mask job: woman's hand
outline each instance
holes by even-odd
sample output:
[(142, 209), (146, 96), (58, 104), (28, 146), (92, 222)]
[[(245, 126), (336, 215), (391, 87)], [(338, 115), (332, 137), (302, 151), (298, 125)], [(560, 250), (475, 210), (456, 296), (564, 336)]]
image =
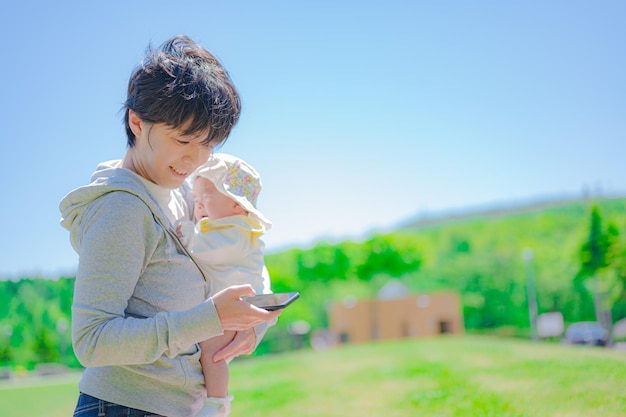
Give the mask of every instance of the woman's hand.
[(241, 331), (249, 329), (259, 324), (276, 319), (280, 315), (281, 311), (268, 311), (254, 306), (244, 301), (241, 297), (256, 295), (251, 285), (239, 285), (229, 287), (215, 294), (212, 298), (222, 325), (223, 330), (228, 330)]
[(253, 352), (256, 346), (256, 334), (254, 329), (247, 329), (236, 333), (232, 341), (217, 352), (215, 354), (212, 358), (214, 362), (218, 362), (225, 359), (227, 361), (240, 355), (249, 354)]

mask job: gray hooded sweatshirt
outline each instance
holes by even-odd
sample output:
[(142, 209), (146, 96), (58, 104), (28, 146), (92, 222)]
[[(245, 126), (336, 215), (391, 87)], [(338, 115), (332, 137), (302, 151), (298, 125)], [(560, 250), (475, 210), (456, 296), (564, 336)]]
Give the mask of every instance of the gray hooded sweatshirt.
[[(128, 170), (101, 165), (94, 175), (90, 184), (71, 191), (60, 203), (61, 224), (70, 231), (70, 240), (80, 259), (77, 272), (72, 310), (72, 332), (73, 346), (78, 359), (86, 368), (79, 385), (80, 391), (103, 400), (167, 416), (178, 417), (193, 416), (201, 407), (206, 394), (199, 358), (198, 342), (222, 334), (222, 328), (213, 302), (205, 297), (210, 288), (201, 271), (180, 242), (164, 212), (137, 175)], [(181, 205), (189, 207), (181, 193), (176, 193)]]

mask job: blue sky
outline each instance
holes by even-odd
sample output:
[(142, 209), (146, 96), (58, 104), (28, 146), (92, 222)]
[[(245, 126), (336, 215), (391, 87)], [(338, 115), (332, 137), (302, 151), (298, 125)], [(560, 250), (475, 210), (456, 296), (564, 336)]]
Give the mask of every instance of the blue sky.
[(0, 278), (73, 273), (78, 260), (59, 221), (58, 202), (69, 190), (86, 182), (98, 161), (121, 158), (126, 150), (121, 109), (129, 74), (149, 43), (157, 45), (174, 34), (187, 34), (211, 50), (226, 66), (243, 97), (243, 116), (222, 151), (239, 155), (260, 170), (264, 184), (258, 207), (275, 223), (264, 239), (270, 253), (292, 245), (305, 246), (320, 240), (359, 239), (374, 230), (385, 230), (413, 216), (560, 195), (581, 195), (583, 188), (618, 194), (626, 192), (624, 157), (626, 150), (626, 3), (619, 1), (395, 1), (192, 1), (180, 2), (162, 1), (52, 2), (24, 0), (3, 6), (0, 29), (3, 42), (0, 75), (2, 82), (0, 132), (5, 170), (0, 179), (5, 198), (0, 206), (5, 231), (0, 248)]

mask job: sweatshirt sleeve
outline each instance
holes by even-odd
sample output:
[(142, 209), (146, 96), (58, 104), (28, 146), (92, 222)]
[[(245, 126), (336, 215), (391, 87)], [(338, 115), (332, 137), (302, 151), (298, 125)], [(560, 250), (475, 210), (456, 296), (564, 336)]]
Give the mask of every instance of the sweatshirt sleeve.
[[(122, 192), (107, 194), (93, 202), (86, 212), (77, 232), (80, 237), (79, 254), (80, 259), (77, 273), (72, 311), (72, 337), (75, 353), (83, 366), (127, 365), (151, 363), (163, 355), (171, 357), (190, 351), (193, 344), (223, 333), (217, 312), (211, 299), (204, 301), (204, 293), (185, 286), (184, 276), (173, 267), (168, 271), (162, 271), (161, 283), (155, 278), (150, 282), (140, 282), (140, 278), (145, 271), (160, 242), (164, 239), (164, 231), (154, 220), (152, 213), (136, 196)], [(183, 288), (164, 300), (132, 300), (137, 304), (142, 303), (144, 314), (129, 314), (128, 307), (138, 285), (177, 285)]]

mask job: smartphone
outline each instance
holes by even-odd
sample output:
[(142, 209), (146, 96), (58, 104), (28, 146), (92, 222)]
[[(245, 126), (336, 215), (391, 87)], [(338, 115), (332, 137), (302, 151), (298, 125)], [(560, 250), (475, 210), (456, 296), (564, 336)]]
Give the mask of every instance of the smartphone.
[(301, 295), (297, 292), (283, 292), (285, 293), (262, 294), (251, 297), (242, 297), (245, 301), (258, 307), (267, 310), (276, 310), (283, 309), (294, 301)]

